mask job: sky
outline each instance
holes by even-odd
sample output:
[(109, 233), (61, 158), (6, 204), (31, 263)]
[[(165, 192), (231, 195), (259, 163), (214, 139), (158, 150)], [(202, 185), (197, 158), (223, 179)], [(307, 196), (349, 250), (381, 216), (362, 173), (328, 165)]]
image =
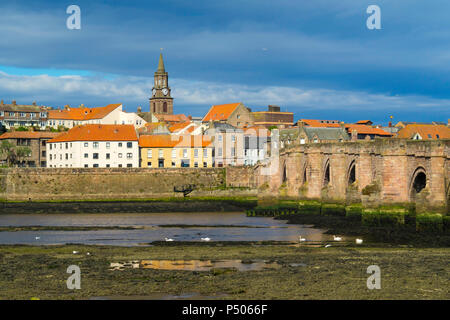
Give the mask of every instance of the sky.
[[(313, 118), (355, 122), (362, 119), (370, 119), (376, 123), (387, 124), (391, 115), (395, 121), (447, 121), (450, 116), (450, 2), (446, 0), (370, 0), (304, 0), (229, 0), (225, 1), (207, 0), (188, 1), (116, 0), (63, 1), (57, 0), (11, 0), (0, 2), (0, 99), (8, 103), (15, 99), (20, 104), (30, 104), (34, 101), (41, 105), (56, 107), (84, 105), (94, 107), (121, 102), (127, 111), (136, 111), (138, 106), (149, 112), (149, 100), (161, 47), (174, 101), (174, 112), (203, 117), (211, 105), (236, 102), (242, 102), (255, 111), (266, 110), (269, 104), (279, 105), (283, 111), (295, 112), (295, 120)], [(81, 30), (67, 29), (67, 7), (74, 4), (81, 8)], [(381, 16), (381, 29), (368, 30), (366, 22), (371, 15), (366, 12), (368, 5), (379, 5)]]

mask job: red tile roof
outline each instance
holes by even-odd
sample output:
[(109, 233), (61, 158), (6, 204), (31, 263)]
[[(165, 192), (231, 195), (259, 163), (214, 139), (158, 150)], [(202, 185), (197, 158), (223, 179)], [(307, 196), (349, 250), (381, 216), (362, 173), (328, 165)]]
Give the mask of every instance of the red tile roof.
[(177, 132), (183, 129), (192, 123), (188, 122), (182, 122), (180, 123), (176, 123), (170, 126), (169, 128), (170, 132)]
[(55, 137), (62, 133), (58, 132), (40, 131), (39, 131), (15, 131), (11, 132), (7, 132), (1, 135), (0, 134), (0, 139), (39, 139), (46, 138), (50, 139)]
[(411, 139), (417, 133), (425, 140), (448, 139), (450, 139), (450, 128), (444, 125), (435, 125), (413, 124), (409, 124), (405, 126), (405, 127), (398, 131), (397, 138), (404, 138)]
[(82, 141), (138, 141), (136, 131), (133, 125), (116, 125), (94, 124), (89, 124), (81, 126), (77, 126), (64, 133), (61, 134), (49, 141), (50, 143), (57, 142)]
[(216, 105), (212, 106), (202, 121), (204, 122), (213, 121), (218, 121), (227, 120), (229, 117), (234, 111), (241, 103), (232, 103), (230, 104)]
[(313, 127), (340, 127), (339, 121), (335, 120), (327, 120), (309, 119), (301, 119), (302, 122), (308, 126)]
[(104, 107), (90, 108), (83, 107), (75, 108), (69, 108), (61, 110), (48, 110), (48, 119), (63, 120), (74, 120), (79, 121), (95, 119), (101, 119), (103, 118), (121, 105), (122, 104), (111, 104)]
[(169, 148), (182, 147), (186, 148), (195, 147), (208, 147), (212, 145), (211, 137), (202, 135), (184, 135), (180, 136), (168, 135), (147, 135), (139, 137), (139, 146), (145, 148)]
[(350, 133), (355, 130), (356, 130), (358, 134), (371, 134), (381, 136), (391, 136), (394, 134), (385, 131), (379, 128), (374, 128), (370, 126), (366, 125), (358, 124), (345, 124), (345, 126), (349, 133)]

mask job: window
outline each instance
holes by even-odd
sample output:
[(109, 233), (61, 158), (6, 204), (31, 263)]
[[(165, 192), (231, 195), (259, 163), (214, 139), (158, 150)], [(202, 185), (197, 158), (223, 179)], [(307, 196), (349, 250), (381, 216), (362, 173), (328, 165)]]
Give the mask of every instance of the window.
[(440, 138), (439, 134), (436, 134), (436, 138), (439, 139), (440, 139)]
[(93, 142), (93, 148), (98, 148), (99, 147), (99, 143), (97, 142)]
[(233, 146), (231, 149), (231, 155), (232, 157), (236, 156), (235, 148)]
[(205, 149), (203, 149), (203, 157), (206, 158), (208, 157), (208, 151), (205, 147)]
[(147, 152), (147, 158), (152, 158), (152, 149), (148, 149)]
[(150, 167), (152, 166), (152, 162), (147, 162), (147, 166)]
[(194, 162), (194, 167), (198, 167), (198, 162)]
[(132, 142), (127, 142), (127, 148), (132, 148)]
[(198, 158), (198, 149), (194, 149), (194, 158)]
[(84, 167), (87, 168), (88, 168), (88, 164), (84, 164)]
[(240, 119), (240, 115), (237, 115), (237, 119)]
[(84, 158), (88, 158), (88, 153), (85, 153), (84, 156)]
[(187, 158), (187, 149), (183, 149), (183, 158)]
[(95, 168), (98, 168), (100, 166), (97, 164), (93, 164), (94, 169)]
[(106, 142), (106, 148), (109, 149), (110, 149), (110, 142)]
[(118, 158), (122, 158), (122, 153), (118, 153)]
[(207, 162), (203, 162), (203, 167), (206, 168), (207, 166)]
[(69, 156), (67, 152), (65, 155), (65, 159), (68, 160)]
[(52, 146), (54, 145), (50, 144), (49, 147), (50, 145), (50, 150), (52, 150)]
[(121, 168), (122, 166), (122, 164), (119, 164), (118, 167)]
[(122, 147), (122, 143), (120, 141), (118, 144), (118, 147)]
[(50, 154), (50, 160), (52, 160), (52, 154)]
[(106, 167), (109, 168), (110, 166), (110, 164), (106, 164)]
[(88, 147), (88, 142), (85, 142), (84, 145), (84, 147)]
[(174, 147), (172, 150), (172, 158), (176, 158), (176, 155), (177, 151)]
[(110, 153), (107, 153), (106, 155), (106, 159), (110, 159)]
[(163, 158), (163, 149), (159, 149), (158, 152), (158, 156), (159, 158)]
[(218, 142), (222, 142), (222, 137), (220, 134), (218, 137)]
[(127, 167), (132, 167), (132, 164), (127, 164)]
[(132, 153), (127, 153), (127, 159), (132, 159)]
[(68, 149), (68, 143), (65, 143), (65, 149)]
[(218, 156), (221, 157), (222, 155), (222, 149), (220, 146), (218, 149)]
[(97, 153), (93, 153), (93, 159), (99, 159), (99, 154)]
[(174, 162), (170, 163), (172, 164), (172, 167), (176, 167), (176, 163)]

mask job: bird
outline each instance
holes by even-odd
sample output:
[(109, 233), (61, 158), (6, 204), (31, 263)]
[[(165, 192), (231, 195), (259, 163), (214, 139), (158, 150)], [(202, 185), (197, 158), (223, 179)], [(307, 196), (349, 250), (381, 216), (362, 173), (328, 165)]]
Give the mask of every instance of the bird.
[(165, 238), (165, 241), (168, 242), (175, 241), (171, 238)]
[(329, 244), (325, 245), (325, 248), (332, 247), (330, 246), (332, 245)]
[(208, 241), (212, 240), (208, 237), (204, 238), (201, 238), (202, 241)]
[(77, 251), (73, 251), (73, 254), (78, 254), (80, 252)]
[(363, 242), (363, 240), (361, 239), (356, 239), (355, 242), (356, 240), (356, 244), (362, 244)]
[(40, 240), (40, 237), (37, 236), (36, 235), (35, 240)]
[(302, 238), (301, 234), (299, 237), (299, 242), (305, 242), (306, 240), (306, 238)]
[(88, 252), (85, 254), (89, 256), (90, 254), (90, 252)]
[(333, 239), (335, 241), (340, 241), (343, 239), (340, 237), (336, 237), (334, 234)]

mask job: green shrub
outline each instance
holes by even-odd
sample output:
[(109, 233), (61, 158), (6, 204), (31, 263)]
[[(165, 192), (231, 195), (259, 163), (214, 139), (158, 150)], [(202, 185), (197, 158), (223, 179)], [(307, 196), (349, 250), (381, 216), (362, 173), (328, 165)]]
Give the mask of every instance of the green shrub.
[(363, 210), (362, 205), (350, 205), (345, 208), (346, 213), (346, 217), (349, 219), (357, 221), (361, 221), (362, 211)]
[(362, 214), (362, 221), (363, 225), (370, 226), (375, 227), (373, 226), (382, 227), (397, 227), (405, 224), (405, 217), (408, 213), (407, 209), (399, 208), (380, 208), (378, 209), (363, 209)]
[(420, 232), (442, 232), (443, 228), (443, 218), (441, 214), (426, 213), (424, 214), (418, 214), (416, 217), (416, 230)]
[(321, 208), (321, 213), (324, 215), (345, 216), (346, 213), (344, 205), (336, 204), (323, 204)]
[(361, 221), (363, 225), (371, 227), (375, 227), (380, 226), (379, 217), (379, 213), (378, 209), (363, 209), (362, 212)]
[(316, 201), (300, 201), (298, 204), (298, 210), (300, 214), (316, 214), (320, 215), (321, 211), (321, 203)]
[(442, 217), (443, 219), (443, 226), (444, 232), (449, 233), (450, 233), (450, 216), (446, 215), (448, 216), (444, 216)]

